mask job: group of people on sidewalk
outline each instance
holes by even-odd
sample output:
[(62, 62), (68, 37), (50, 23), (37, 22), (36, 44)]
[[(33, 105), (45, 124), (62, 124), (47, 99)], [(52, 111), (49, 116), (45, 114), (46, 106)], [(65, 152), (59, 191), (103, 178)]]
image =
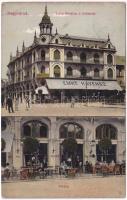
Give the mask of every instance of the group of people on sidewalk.
[[(7, 98), (3, 100), (1, 97), (2, 104), (1, 102), (2, 106), (3, 109), (5, 106), (6, 109), (6, 111), (7, 109), (9, 113), (14, 113), (14, 111), (18, 111), (19, 109), (20, 100), (17, 96), (14, 100), (12, 97), (8, 96)], [(23, 98), (25, 99), (26, 109), (27, 111), (30, 107), (30, 99), (28, 95), (27, 95)]]

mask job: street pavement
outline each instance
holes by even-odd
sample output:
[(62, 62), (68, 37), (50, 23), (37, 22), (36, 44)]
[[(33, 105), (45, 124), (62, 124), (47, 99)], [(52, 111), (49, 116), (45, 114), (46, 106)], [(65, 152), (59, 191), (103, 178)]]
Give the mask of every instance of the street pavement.
[(121, 198), (125, 197), (125, 180), (126, 180), (125, 176), (120, 176), (98, 177), (89, 177), (89, 176), (85, 178), (74, 178), (70, 179), (66, 178), (56, 179), (44, 179), (37, 181), (22, 181), (16, 182), (2, 183), (2, 196), (5, 198), (59, 198), (57, 197), (62, 198), (62, 197), (67, 198), (81, 198), (79, 197), (86, 198), (90, 197), (92, 198), (99, 197), (103, 198), (108, 197)]
[(8, 111), (4, 108), (1, 109), (1, 112), (2, 116), (120, 116), (125, 116), (125, 105), (105, 105), (101, 103), (92, 103), (88, 104), (84, 103), (75, 103), (74, 107), (72, 108), (70, 103), (66, 103), (44, 104), (31, 104), (29, 109), (26, 109), (26, 107), (25, 103), (19, 104), (17, 112), (14, 107), (14, 111), (16, 112), (12, 113), (8, 113)]

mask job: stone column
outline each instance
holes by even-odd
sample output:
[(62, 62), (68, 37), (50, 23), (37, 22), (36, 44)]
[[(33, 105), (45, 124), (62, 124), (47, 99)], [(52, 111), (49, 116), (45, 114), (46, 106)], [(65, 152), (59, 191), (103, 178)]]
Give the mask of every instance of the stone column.
[(13, 166), (18, 169), (19, 168), (21, 167), (23, 162), (22, 159), (23, 156), (22, 155), (23, 151), (22, 153), (21, 140), (21, 132), (20, 121), (20, 117), (14, 117), (14, 133), (13, 148)]
[(55, 117), (51, 117), (51, 127), (49, 136), (49, 140), (48, 153), (48, 162), (49, 166), (53, 166), (54, 168), (55, 164), (56, 156), (57, 152), (56, 149), (57, 151), (56, 146), (56, 118)]

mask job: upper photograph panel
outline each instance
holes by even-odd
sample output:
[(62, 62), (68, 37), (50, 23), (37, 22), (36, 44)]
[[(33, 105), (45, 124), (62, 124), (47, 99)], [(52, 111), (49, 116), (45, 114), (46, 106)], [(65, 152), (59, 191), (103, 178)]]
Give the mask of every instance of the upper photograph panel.
[(125, 3), (87, 3), (83, 2), (79, 3), (74, 2), (70, 3), (33, 3), (23, 3), (2, 3), (2, 69), (1, 91), (2, 111), (2, 116), (93, 116), (125, 116)]

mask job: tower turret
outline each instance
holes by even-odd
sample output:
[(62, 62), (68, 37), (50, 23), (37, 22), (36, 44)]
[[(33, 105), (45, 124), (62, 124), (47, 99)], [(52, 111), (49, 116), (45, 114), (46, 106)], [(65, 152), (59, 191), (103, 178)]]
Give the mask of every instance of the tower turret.
[(53, 22), (52, 24), (49, 15), (48, 17), (47, 6), (45, 6), (45, 9), (44, 16), (43, 16), (41, 21), (39, 25), (40, 27), (40, 36), (43, 35), (51, 35), (52, 34), (52, 30)]

